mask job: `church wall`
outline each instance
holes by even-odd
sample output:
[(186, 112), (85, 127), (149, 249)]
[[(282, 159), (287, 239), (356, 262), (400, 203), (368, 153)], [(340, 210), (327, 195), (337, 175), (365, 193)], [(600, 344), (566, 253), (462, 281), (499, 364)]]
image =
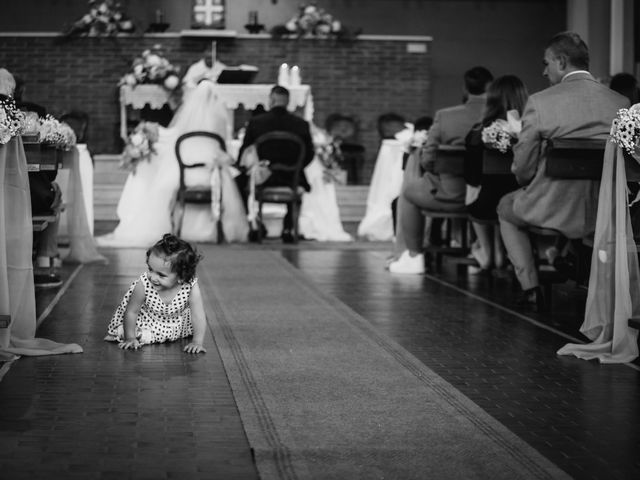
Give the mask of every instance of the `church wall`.
[[(285, 57), (287, 48), (296, 62), (304, 64), (306, 73), (313, 71), (313, 77), (303, 73), (314, 89), (319, 123), (338, 105), (345, 105), (340, 110), (347, 111), (362, 104), (371, 109), (360, 111), (369, 156), (375, 155), (377, 140), (372, 117), (391, 109), (412, 120), (418, 115), (433, 114), (435, 110), (458, 102), (461, 98), (462, 74), (469, 67), (480, 64), (488, 67), (497, 75), (511, 73), (521, 77), (532, 93), (548, 85), (542, 75), (542, 48), (553, 34), (566, 28), (567, 17), (565, 0), (318, 0), (318, 4), (351, 28), (362, 28), (364, 35), (428, 35), (434, 39), (429, 49), (427, 73), (420, 55), (406, 55), (406, 42), (388, 42), (360, 41), (358, 47), (336, 47), (316, 41), (288, 42), (282, 44), (267, 39), (259, 40), (238, 39), (219, 42), (219, 56), (228, 64), (253, 63), (261, 68), (260, 81), (272, 81), (276, 77), (267, 73), (277, 68), (279, 57)], [(105, 41), (103, 51), (99, 46), (102, 39), (84, 39), (71, 44), (74, 54), (90, 57), (85, 64), (92, 65), (98, 55), (106, 55), (99, 62), (102, 69), (112, 69), (100, 81), (101, 97), (112, 102), (101, 107), (101, 115), (117, 109), (115, 88), (106, 81), (115, 81), (125, 71), (132, 56), (142, 51), (142, 46), (160, 42), (171, 49), (172, 60), (186, 67), (196, 54), (191, 50), (191, 40), (175, 38), (132, 39), (121, 37), (117, 47)], [(71, 20), (79, 18), (87, 9), (87, 0), (22, 0), (18, 2), (5, 2), (0, 20), (0, 32), (30, 32), (39, 31), (60, 32)], [(269, 28), (278, 23), (283, 23), (297, 10), (298, 0), (227, 0), (227, 28), (244, 34), (248, 10), (257, 10), (260, 22)], [(190, 0), (128, 0), (123, 2), (128, 13), (137, 21), (141, 33), (154, 18), (156, 9), (161, 9), (174, 34), (190, 27)], [(339, 94), (331, 94), (333, 85), (321, 85), (323, 79), (346, 78), (346, 73), (335, 72), (342, 65), (350, 71), (349, 86), (340, 87)], [(395, 71), (395, 75), (384, 77), (389, 82), (382, 97), (371, 97), (369, 85), (380, 84), (380, 70)], [(41, 55), (32, 51), (32, 40), (21, 39), (12, 48), (22, 59)], [(82, 71), (75, 75), (89, 75), (82, 62), (60, 48), (53, 58), (67, 58)], [(34, 83), (28, 91), (31, 96), (43, 95), (38, 90), (40, 83), (37, 66), (33, 62)], [(9, 51), (0, 52), (0, 61), (20, 67)], [(343, 55), (358, 53), (367, 61), (346, 59)], [(388, 49), (400, 53), (399, 62), (390, 56)], [(116, 148), (104, 139), (100, 148)], [(265, 56), (254, 55), (264, 49), (270, 52)], [(324, 57), (340, 59), (333, 63), (324, 61)], [(330, 98), (330, 106), (321, 105), (325, 98)], [(51, 40), (39, 40), (50, 48)], [(91, 83), (95, 84), (99, 76), (94, 74)], [(416, 100), (415, 91), (423, 92)], [(9, 40), (1, 39), (0, 47)], [(24, 15), (26, 11), (39, 14)], [(94, 85), (83, 88), (98, 89)], [(78, 47), (84, 43), (88, 49)]]
[[(329, 113), (340, 112), (354, 115), (359, 119), (361, 132), (360, 138), (367, 151), (367, 162), (362, 173), (363, 182), (369, 180), (379, 142), (376, 126), (377, 115), (395, 110), (413, 119), (431, 110), (430, 87), (430, 57), (428, 53), (407, 53), (407, 42), (390, 40), (359, 40), (350, 44), (329, 40), (284, 40), (237, 38), (217, 41), (218, 57), (224, 62), (237, 58), (261, 68), (254, 83), (274, 83), (277, 77), (277, 68), (283, 62), (300, 65), (304, 83), (311, 84), (315, 107), (314, 121), (321, 126)], [(62, 43), (55, 37), (18, 36), (0, 37), (0, 64), (27, 81), (25, 99), (46, 106), (50, 113), (58, 115), (69, 109), (80, 108), (90, 114), (89, 147), (93, 153), (120, 153), (122, 146), (119, 136), (119, 108), (117, 88), (118, 79), (129, 69), (131, 60), (145, 48), (161, 42), (169, 60), (185, 69), (198, 58), (210, 39), (183, 38), (175, 36), (163, 37), (76, 38)]]

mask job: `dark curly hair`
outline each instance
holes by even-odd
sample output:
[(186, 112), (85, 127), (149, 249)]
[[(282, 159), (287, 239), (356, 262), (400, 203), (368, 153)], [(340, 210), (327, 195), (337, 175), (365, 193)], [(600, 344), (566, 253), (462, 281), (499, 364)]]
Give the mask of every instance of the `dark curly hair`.
[(189, 282), (194, 278), (196, 271), (196, 267), (202, 256), (187, 242), (172, 234), (164, 234), (162, 238), (146, 252), (147, 261), (151, 253), (153, 253), (164, 258), (171, 262), (172, 268), (171, 270), (177, 274), (178, 278), (184, 282)]

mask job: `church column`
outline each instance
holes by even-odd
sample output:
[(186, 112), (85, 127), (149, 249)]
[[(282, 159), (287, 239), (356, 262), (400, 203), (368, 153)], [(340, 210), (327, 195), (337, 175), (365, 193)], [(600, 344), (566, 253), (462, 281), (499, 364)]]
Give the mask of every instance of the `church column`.
[(610, 76), (623, 71), (636, 74), (635, 47), (635, 17), (634, 0), (567, 0), (567, 29), (579, 33), (589, 47), (591, 60), (590, 69), (594, 76), (607, 82)]

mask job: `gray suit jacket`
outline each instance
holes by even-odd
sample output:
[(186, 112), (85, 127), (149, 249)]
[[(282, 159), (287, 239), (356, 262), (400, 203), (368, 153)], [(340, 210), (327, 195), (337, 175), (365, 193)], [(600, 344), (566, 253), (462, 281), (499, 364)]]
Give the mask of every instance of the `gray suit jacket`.
[[(466, 136), (473, 126), (481, 119), (486, 99), (485, 95), (469, 95), (467, 103), (439, 110), (435, 114), (433, 126), (431, 126), (421, 161), (423, 167), (428, 168), (427, 164), (434, 162), (438, 145), (464, 146)], [(445, 173), (438, 175), (428, 172), (423, 175), (431, 187), (436, 200), (447, 203), (457, 203), (464, 207), (466, 187), (464, 177)]]
[(594, 232), (597, 209), (599, 182), (590, 180), (575, 180), (553, 179), (545, 175), (546, 158), (544, 153), (547, 139), (560, 138), (607, 138), (618, 109), (628, 106), (627, 98), (602, 85), (585, 71), (567, 76), (562, 82), (530, 96), (523, 113), (522, 121), (523, 127), (518, 142), (514, 147), (512, 170), (521, 185), (527, 185), (514, 194), (513, 213), (529, 224), (558, 230), (570, 238), (578, 238)]

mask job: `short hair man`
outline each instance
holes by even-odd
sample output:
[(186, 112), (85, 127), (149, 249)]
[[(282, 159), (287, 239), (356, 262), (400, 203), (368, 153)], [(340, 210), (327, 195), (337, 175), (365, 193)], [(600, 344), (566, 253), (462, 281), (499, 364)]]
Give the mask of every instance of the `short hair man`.
[(521, 133), (515, 146), (512, 170), (522, 188), (503, 197), (498, 206), (498, 213), (503, 240), (523, 292), (517, 304), (536, 306), (540, 311), (544, 306), (531, 244), (526, 228), (531, 225), (558, 230), (568, 238), (579, 238), (594, 232), (598, 195), (598, 182), (590, 180), (558, 179), (548, 177), (545, 172), (546, 159), (544, 149), (546, 140), (565, 137), (591, 139), (606, 138), (618, 110), (628, 105), (627, 99), (598, 82), (589, 72), (589, 53), (586, 44), (575, 32), (563, 32), (554, 36), (544, 49), (544, 74), (552, 86), (530, 96), (523, 112)]
[(487, 86), (493, 79), (492, 75), (485, 67), (477, 66), (464, 73), (464, 103), (437, 111), (419, 163), (412, 155), (405, 168), (402, 189), (398, 202), (398, 209), (396, 235), (396, 252), (400, 257), (389, 264), (389, 272), (400, 274), (424, 274), (424, 256), (421, 252), (424, 233), (425, 221), (421, 209), (443, 212), (453, 212), (465, 210), (465, 202), (466, 184), (463, 176), (446, 173), (438, 174), (433, 172), (436, 153), (439, 145), (464, 146), (465, 137), (475, 123), (480, 121), (486, 100), (485, 91)]
[[(274, 131), (284, 131), (292, 133), (300, 137), (305, 145), (304, 167), (312, 161), (315, 152), (308, 122), (287, 110), (290, 97), (289, 91), (285, 88), (277, 85), (272, 88), (269, 97), (269, 109), (266, 113), (253, 117), (248, 123), (238, 158), (242, 158), (244, 150), (251, 145), (263, 134)], [(294, 219), (288, 210), (283, 222), (282, 240), (286, 242), (293, 242), (292, 230)], [(277, 186), (286, 185), (288, 182), (284, 172), (273, 172), (263, 186)], [(272, 163), (281, 158), (283, 153), (281, 149), (269, 150), (270, 145), (265, 145), (265, 150), (260, 152), (262, 158), (268, 158)], [(299, 185), (309, 192), (310, 186), (302, 170)], [(237, 182), (241, 190), (245, 189), (246, 180), (238, 178)]]

